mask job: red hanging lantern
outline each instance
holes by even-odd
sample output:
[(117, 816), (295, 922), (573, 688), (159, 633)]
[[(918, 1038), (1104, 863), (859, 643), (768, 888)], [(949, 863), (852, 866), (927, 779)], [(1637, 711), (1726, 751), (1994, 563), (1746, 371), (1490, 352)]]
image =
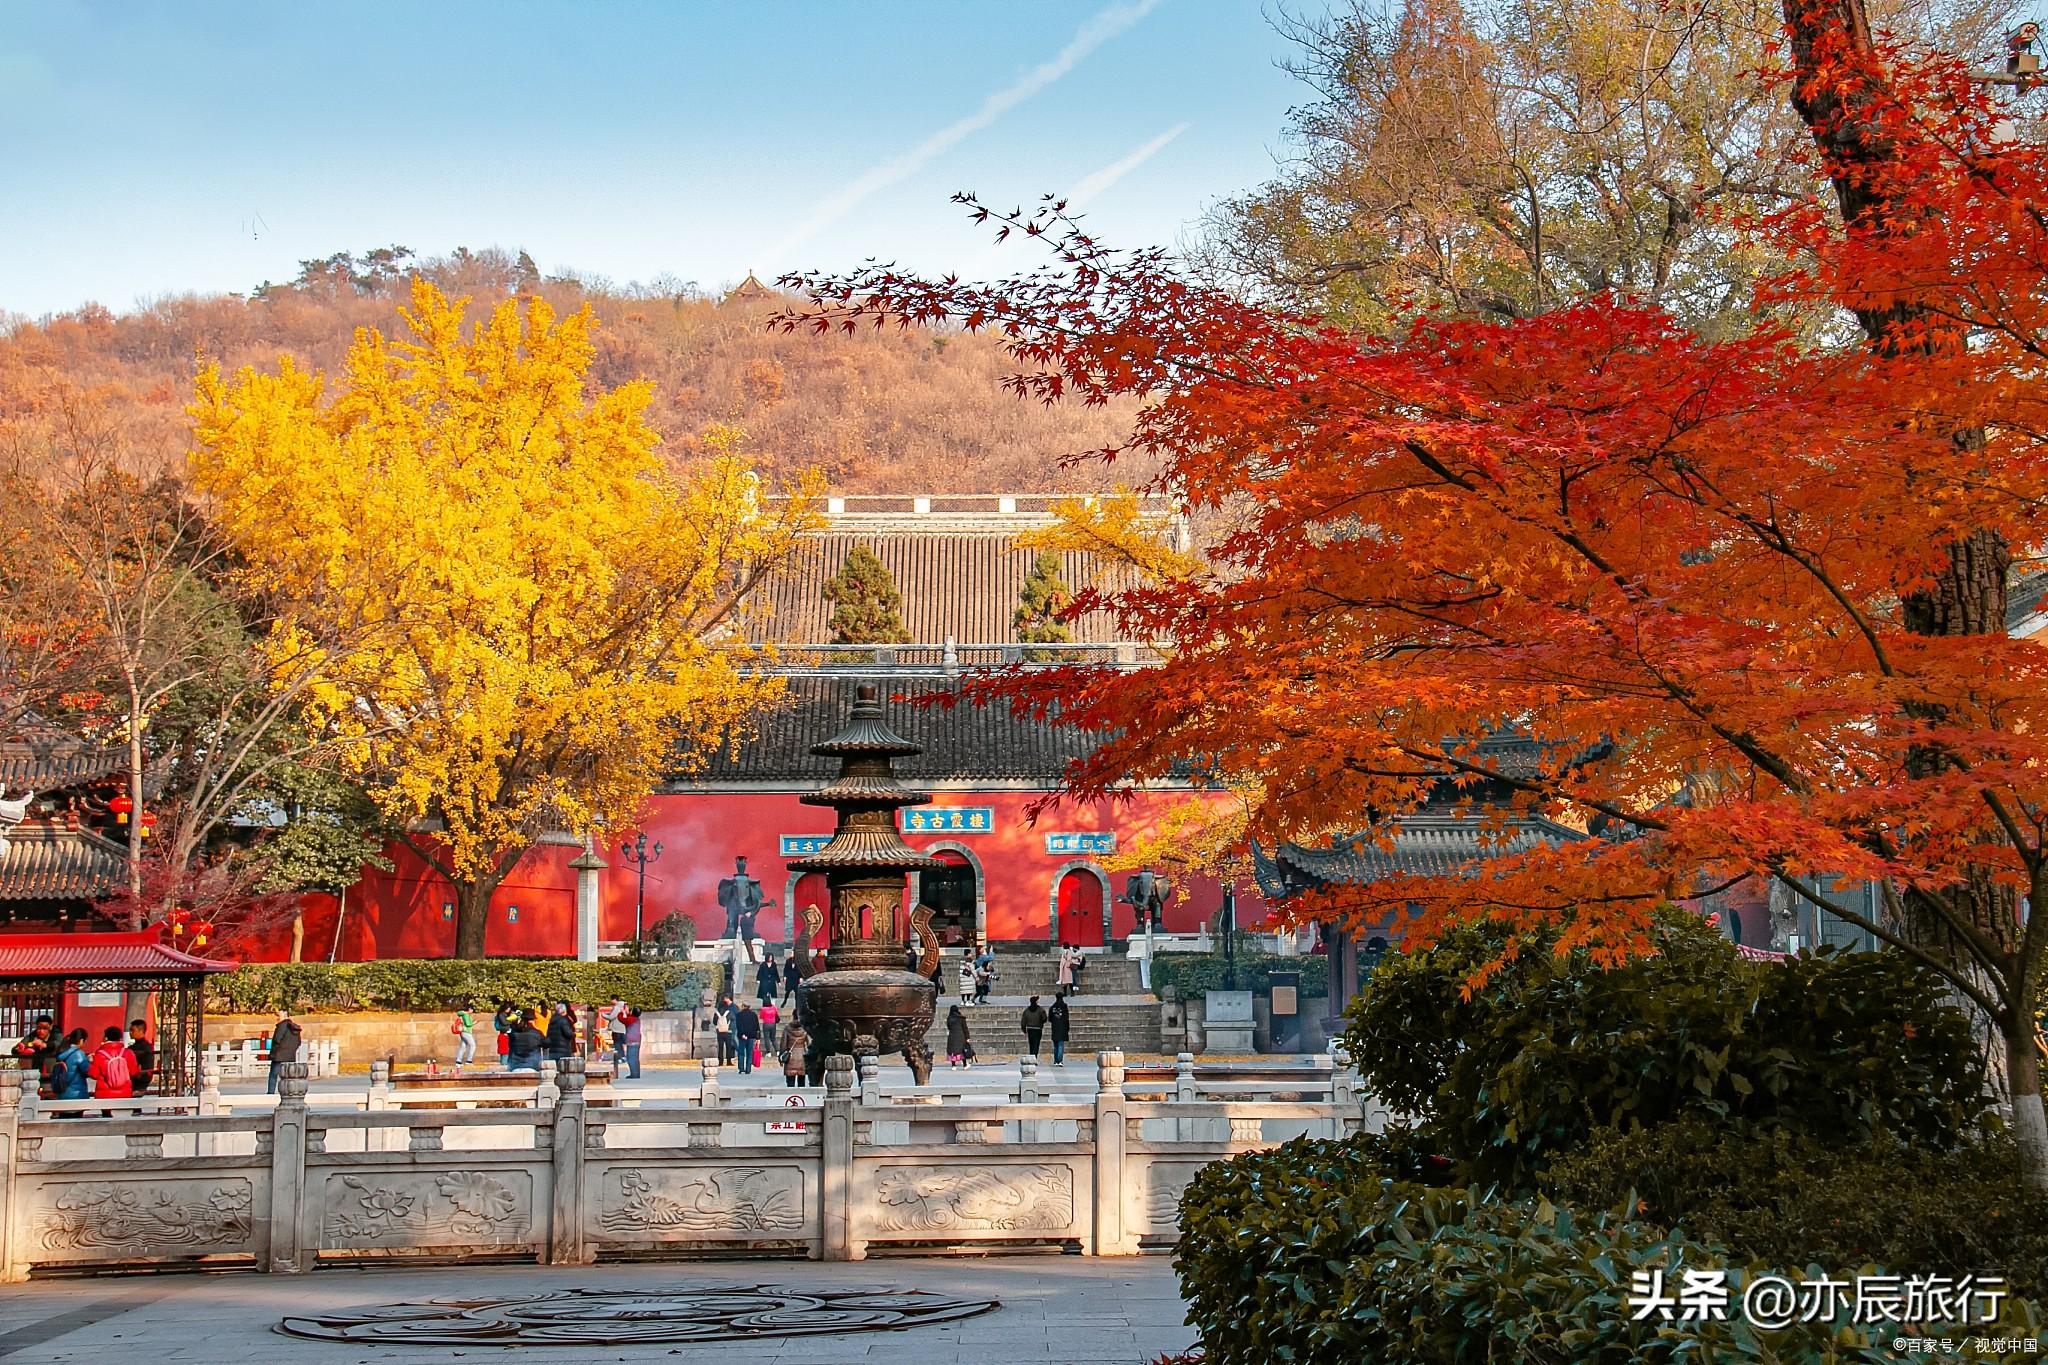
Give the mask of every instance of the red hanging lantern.
[(117, 795), (108, 801), (108, 808), (115, 816), (118, 824), (128, 823), (130, 813), (134, 810), (134, 803), (128, 795)]

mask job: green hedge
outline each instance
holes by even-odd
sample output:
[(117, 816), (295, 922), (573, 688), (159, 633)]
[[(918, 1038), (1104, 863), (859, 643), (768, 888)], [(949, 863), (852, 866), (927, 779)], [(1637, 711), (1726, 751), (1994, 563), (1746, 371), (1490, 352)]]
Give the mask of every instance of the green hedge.
[[(1157, 995), (1167, 984), (1176, 987), (1182, 1000), (1199, 999), (1206, 991), (1224, 990), (1225, 958), (1219, 953), (1162, 952), (1154, 958), (1151, 972), (1152, 990)], [(1266, 991), (1272, 971), (1299, 971), (1301, 996), (1327, 996), (1328, 982), (1327, 958), (1320, 955), (1289, 957), (1239, 954), (1236, 959), (1238, 989)]]
[(644, 1010), (695, 1006), (701, 991), (714, 984), (713, 971), (699, 964), (667, 963), (584, 962), (560, 959), (410, 960), (398, 959), (358, 963), (288, 963), (247, 965), (209, 980), (209, 1008), (219, 1011), (264, 1012), (283, 1006), (302, 1011), (441, 1010), (455, 1001), (490, 1010), (500, 1000), (537, 1003), (545, 1001), (601, 1002), (617, 996)]
[(1580, 1207), (1614, 1207), (1630, 1200), (1642, 1219), (1729, 1247), (1739, 1256), (1780, 1264), (1854, 1266), (1873, 1260), (1921, 1274), (2001, 1273), (2017, 1294), (2048, 1301), (2048, 1201), (2028, 1193), (2021, 1177), (2017, 1147), (2002, 1135), (1941, 1153), (1885, 1142), (1849, 1149), (1788, 1133), (1743, 1136), (1694, 1120), (1640, 1131), (1602, 1130), (1542, 1173), (1545, 1192)]
[(1517, 956), (1475, 991), (1468, 986), (1479, 964), (1499, 958), (1504, 942), (1493, 928), (1458, 931), (1430, 952), (1394, 953), (1361, 987), (1343, 1040), (1367, 1087), (1397, 1112), (1413, 1115), (1438, 1151), (1459, 1163), (1459, 1180), (1529, 1193), (1539, 1170), (1606, 1126), (1652, 1127), (1693, 1116), (1719, 1130), (1754, 1135), (1785, 1131), (1842, 1146), (1866, 1145), (1881, 1134), (1915, 1147), (1945, 1150), (1968, 1138), (1987, 1106), (1982, 1057), (1966, 1020), (1933, 975), (1897, 953), (1824, 951), (1780, 962), (1748, 961), (1694, 915), (1659, 922), (1656, 954), (1604, 969), (1579, 952), (1558, 956), (1547, 939), (1525, 939)]
[[(1432, 1188), (1388, 1179), (1374, 1142), (1296, 1140), (1280, 1148), (1208, 1165), (1186, 1189), (1175, 1266), (1209, 1365), (1350, 1365), (1379, 1361), (1440, 1365), (1509, 1361), (1531, 1365), (1621, 1365), (1625, 1362), (1897, 1362), (1888, 1345), (1898, 1326), (1852, 1327), (1846, 1301), (1832, 1321), (1761, 1332), (1741, 1321), (1741, 1285), (1767, 1267), (1731, 1265), (1722, 1250), (1617, 1214), (1586, 1217), (1538, 1197), (1504, 1201), (1470, 1188)], [(1668, 1290), (1679, 1285), (1683, 1269), (1727, 1269), (1732, 1322), (1634, 1322), (1628, 1301), (1634, 1272), (1662, 1269)], [(1961, 1340), (2038, 1332), (2035, 1307), (2010, 1300), (2002, 1323), (1955, 1330)]]

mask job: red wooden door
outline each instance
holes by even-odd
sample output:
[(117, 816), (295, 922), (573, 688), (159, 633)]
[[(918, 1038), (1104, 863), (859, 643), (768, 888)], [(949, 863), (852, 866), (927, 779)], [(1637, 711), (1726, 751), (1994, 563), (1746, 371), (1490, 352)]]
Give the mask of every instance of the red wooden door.
[(1058, 942), (1083, 946), (1099, 946), (1103, 945), (1103, 881), (1089, 870), (1076, 868), (1064, 873), (1058, 885), (1057, 895), (1058, 915)]

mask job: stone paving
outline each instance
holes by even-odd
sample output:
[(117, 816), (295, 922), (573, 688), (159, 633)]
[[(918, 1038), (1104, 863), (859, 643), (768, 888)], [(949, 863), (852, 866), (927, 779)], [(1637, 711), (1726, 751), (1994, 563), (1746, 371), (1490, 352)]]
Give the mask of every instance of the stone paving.
[[(1101, 1259), (1049, 1255), (978, 1258), (881, 1258), (850, 1264), (750, 1260), (557, 1268), (502, 1265), (320, 1270), (306, 1275), (190, 1274), (55, 1280), (0, 1287), (0, 1362), (10, 1365), (419, 1365), (462, 1360), (547, 1365), (658, 1361), (673, 1365), (845, 1365), (871, 1361), (905, 1365), (1030, 1365), (1034, 1362), (1139, 1365), (1194, 1342), (1166, 1256)], [(647, 1344), (622, 1347), (369, 1346), (292, 1338), (272, 1331), (279, 1318), (439, 1298), (498, 1298), (578, 1287), (671, 1292), (735, 1284), (804, 1288), (925, 1289), (939, 1293), (1000, 1300), (997, 1311), (969, 1319), (900, 1331), (745, 1340), (708, 1345)]]

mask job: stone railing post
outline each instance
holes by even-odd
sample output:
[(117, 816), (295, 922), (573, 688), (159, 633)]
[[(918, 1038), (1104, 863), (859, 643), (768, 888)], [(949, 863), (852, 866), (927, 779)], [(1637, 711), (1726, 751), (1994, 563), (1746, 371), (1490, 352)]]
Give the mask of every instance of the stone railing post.
[[(365, 1113), (385, 1112), (392, 1109), (391, 1063), (387, 1060), (375, 1060), (370, 1065), (370, 1079), (364, 1103)], [(403, 1137), (398, 1129), (382, 1127), (365, 1128), (365, 1151), (395, 1150)]]
[(863, 1055), (857, 1058), (859, 1077), (860, 1098), (861, 1104), (872, 1105), (882, 1104), (883, 1100), (880, 1085), (878, 1056)]
[(19, 1072), (19, 1091), (12, 1096), (0, 1089), (0, 1150), (0, 1281), (19, 1282), (27, 1279), (26, 1257), (19, 1258), (18, 1171), (21, 1154), (18, 1139), (20, 1124), (36, 1120), (39, 1076), (35, 1071)]
[(852, 1169), (854, 1154), (855, 1065), (851, 1057), (841, 1054), (827, 1058), (820, 1142), (821, 1225), (820, 1258), (831, 1261), (864, 1259), (864, 1244), (855, 1236)]
[(707, 1107), (714, 1106), (720, 1103), (718, 1083), (719, 1063), (714, 1059), (706, 1059), (701, 1062), (702, 1080), (699, 1095), (699, 1105)]
[(1118, 1049), (1098, 1054), (1098, 1090), (1095, 1098), (1093, 1188), (1093, 1255), (1106, 1256), (1133, 1254), (1126, 1244), (1123, 1189), (1126, 1136), (1126, 1102), (1124, 1092), (1124, 1054)]
[(302, 1212), (305, 1199), (308, 1063), (294, 1061), (279, 1064), (279, 1099), (272, 1116), (270, 1151), (270, 1225), (266, 1270), (272, 1273), (298, 1273), (307, 1268), (302, 1262), (301, 1245)]
[[(1194, 1103), (1198, 1097), (1195, 1082), (1193, 1053), (1181, 1052), (1175, 1056), (1174, 1102), (1179, 1103)], [(1173, 1128), (1176, 1142), (1192, 1140), (1196, 1135), (1196, 1127), (1199, 1121), (1185, 1118), (1175, 1118)]]
[(556, 1080), (560, 1093), (552, 1113), (552, 1204), (546, 1262), (555, 1265), (581, 1265), (590, 1259), (586, 1246), (584, 1220), (585, 1143), (587, 1120), (585, 1061), (579, 1057), (565, 1058)]
[[(1021, 1105), (1035, 1105), (1041, 1101), (1037, 1059), (1026, 1055), (1019, 1058), (1020, 1073), (1017, 1094), (1017, 1103)], [(1018, 1126), (1018, 1141), (1027, 1143), (1043, 1141), (1043, 1127), (1039, 1120), (1022, 1120)]]
[(561, 1092), (557, 1079), (560, 1069), (557, 1063), (551, 1059), (543, 1059), (539, 1065), (539, 1079), (536, 1092), (535, 1107), (543, 1110), (551, 1108), (558, 1102)]

